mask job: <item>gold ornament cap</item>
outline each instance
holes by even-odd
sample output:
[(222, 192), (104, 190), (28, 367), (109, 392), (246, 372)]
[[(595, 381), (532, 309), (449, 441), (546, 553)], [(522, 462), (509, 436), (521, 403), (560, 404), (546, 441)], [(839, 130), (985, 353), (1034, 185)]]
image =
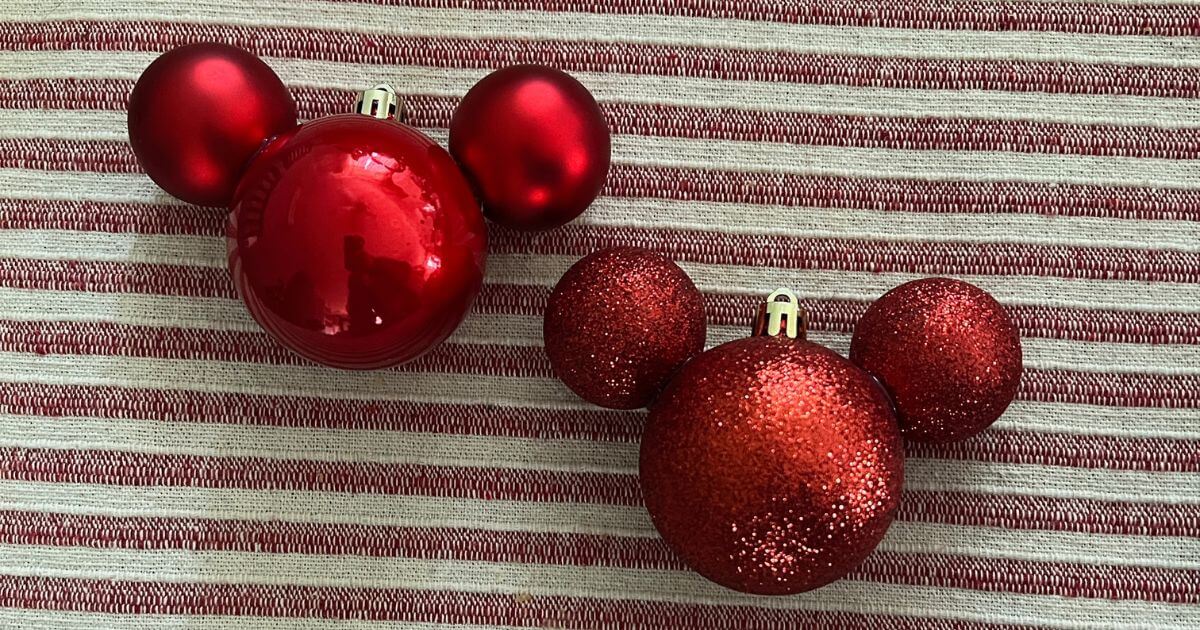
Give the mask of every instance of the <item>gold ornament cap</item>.
[(799, 301), (794, 292), (786, 288), (779, 288), (768, 296), (765, 302), (761, 304), (753, 326), (753, 336), (776, 336), (783, 335), (793, 339), (805, 339), (808, 326), (808, 312), (800, 306)]
[(355, 106), (355, 112), (381, 119), (393, 119), (403, 121), (406, 113), (402, 99), (390, 85), (381, 83), (360, 93)]

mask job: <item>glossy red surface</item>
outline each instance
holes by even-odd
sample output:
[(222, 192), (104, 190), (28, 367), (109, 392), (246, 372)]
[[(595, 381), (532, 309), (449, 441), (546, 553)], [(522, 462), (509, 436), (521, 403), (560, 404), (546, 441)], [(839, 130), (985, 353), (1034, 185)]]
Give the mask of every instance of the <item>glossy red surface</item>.
[(833, 351), (806, 341), (781, 337), (758, 336), (733, 341), (709, 350), (687, 363), (654, 403), (641, 444), (640, 477), (645, 504), (661, 537), (693, 570), (725, 587), (754, 594), (791, 594), (815, 589), (842, 577), (859, 565), (883, 538), (898, 509), (903, 479), (903, 444), (887, 395), (867, 374)]
[(449, 136), (449, 150), (462, 166), (484, 206), (488, 218), (507, 227), (524, 230), (544, 230), (563, 225), (580, 215), (599, 193), (606, 180), (610, 161), (610, 133), (602, 113), (589, 91), (568, 74), (546, 66), (519, 65), (497, 70), (480, 81), (466, 94), (452, 118)]
[(286, 345), (306, 357), (331, 366), (355, 369), (382, 368), (416, 358), (449, 336), (465, 316), (482, 283), (486, 254), (486, 226), (477, 202), (453, 160), (442, 148), (418, 131), (395, 122), (346, 113), (308, 123), (272, 142), (254, 159), (235, 195), (228, 232), (231, 273), (254, 319)]
[(227, 206), (248, 160), (266, 140), (296, 126), (296, 105), (286, 88), (269, 66), (247, 51), (223, 44), (206, 43), (181, 46), (158, 57), (143, 73), (132, 91), (128, 111), (129, 140), (141, 166), (160, 187), (179, 199), (200, 205)]
[(990, 294), (966, 282), (947, 278), (931, 278), (904, 283), (875, 301), (856, 325), (849, 354), (853, 361), (876, 376), (891, 392), (905, 438), (924, 442), (943, 443), (966, 439), (981, 432), (998, 419), (1016, 396), (1023, 370), (1020, 333), (1000, 304)]

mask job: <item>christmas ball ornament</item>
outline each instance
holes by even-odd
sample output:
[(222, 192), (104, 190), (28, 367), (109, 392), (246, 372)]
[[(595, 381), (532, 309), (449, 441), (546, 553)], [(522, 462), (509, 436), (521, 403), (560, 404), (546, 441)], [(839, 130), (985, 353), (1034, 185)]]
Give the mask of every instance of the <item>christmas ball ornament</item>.
[(191, 203), (210, 206), (227, 206), (246, 162), (267, 139), (295, 127), (297, 118), (295, 103), (280, 79), (266, 64), (247, 51), (223, 44), (205, 43), (178, 47), (158, 57), (142, 74), (129, 97), (128, 129), (131, 146), (142, 167), (156, 184), (175, 197)]
[(646, 506), (662, 539), (702, 576), (729, 588), (753, 594), (793, 594), (817, 588), (847, 575), (878, 545), (896, 514), (903, 480), (903, 444), (889, 400), (871, 376), (831, 350), (804, 340), (805, 319), (792, 293), (782, 289), (772, 295), (760, 313), (754, 336), (711, 348), (685, 365), (653, 405), (641, 444), (640, 477)]
[(503, 226), (521, 230), (543, 230), (563, 225), (582, 213), (603, 188), (610, 162), (610, 133), (601, 111), (588, 89), (566, 73), (540, 65), (518, 65), (495, 71), (477, 83), (464, 97), (450, 121), (449, 150), (464, 170), (481, 200), (487, 217)]
[(486, 252), (486, 226), (476, 200), (450, 155), (425, 135), (392, 119), (397, 107), (396, 93), (384, 85), (364, 93), (357, 113), (336, 115), (309, 122), (273, 140), (252, 160), (235, 193), (227, 235), (230, 268), (240, 294), (257, 322), (298, 354), (330, 366), (355, 369), (386, 367), (416, 358), (446, 338), (459, 325), (482, 284)]
[(683, 363), (702, 351), (707, 333), (703, 297), (683, 270), (666, 257), (642, 248), (624, 247), (604, 250), (588, 255), (570, 268), (555, 287), (549, 299), (544, 320), (544, 344), (555, 374), (573, 391), (589, 402), (606, 408), (629, 409), (644, 407), (652, 400)]
[(890, 392), (905, 437), (922, 442), (942, 443), (965, 439), (983, 431), (1001, 415), (1015, 397), (1022, 372), (1022, 356), (1019, 332), (1000, 304), (985, 291), (965, 282), (942, 277), (910, 282), (893, 289), (871, 305), (856, 326), (849, 355), (854, 362), (877, 377)]

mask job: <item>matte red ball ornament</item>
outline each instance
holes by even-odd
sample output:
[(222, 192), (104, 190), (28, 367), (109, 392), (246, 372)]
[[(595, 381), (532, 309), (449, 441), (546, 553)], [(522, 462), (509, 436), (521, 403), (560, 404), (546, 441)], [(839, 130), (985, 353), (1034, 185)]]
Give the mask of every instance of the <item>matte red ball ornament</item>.
[(702, 351), (707, 333), (703, 297), (683, 270), (666, 257), (646, 249), (625, 247), (598, 251), (580, 260), (565, 273), (550, 295), (544, 321), (544, 343), (555, 374), (580, 397), (602, 407), (620, 409), (646, 407), (683, 363)]
[(831, 350), (804, 340), (804, 316), (791, 293), (781, 289), (771, 296), (760, 315), (755, 335), (712, 348), (686, 364), (653, 405), (641, 444), (640, 477), (645, 504), (661, 537), (691, 568), (720, 585), (747, 593), (770, 595), (792, 594), (818, 588), (842, 577), (859, 565), (883, 538), (898, 509), (903, 477), (903, 445), (889, 399), (871, 376)]
[(229, 263), (237, 288), (255, 320), (287, 346), (311, 360), (336, 367), (359, 369), (386, 367), (416, 358), (449, 336), (462, 320), (481, 286), (486, 256), (486, 224), (471, 190), (449, 154), (421, 132), (390, 119), (396, 108), (396, 94), (381, 85), (365, 93), (357, 113), (331, 116), (307, 123), (269, 143), (251, 163), (234, 196), (228, 233)]
[(980, 433), (1000, 417), (1016, 395), (1022, 372), (1022, 354), (1019, 332), (1003, 308), (990, 294), (968, 283), (946, 278), (933, 278), (910, 282), (893, 289), (871, 305), (855, 328), (849, 356), (856, 363), (876, 376), (891, 393), (904, 435), (918, 442), (944, 443), (964, 439)]
[(248, 160), (267, 139), (294, 128), (297, 119), (296, 104), (276, 74), (257, 57), (241, 49), (215, 42), (182, 46), (159, 56), (143, 73), (132, 91), (128, 111), (128, 127), (131, 146), (139, 162), (153, 181), (170, 194), (189, 203), (210, 206), (227, 206)]
[(540, 65), (518, 65), (495, 71), (477, 83), (464, 97), (450, 122), (449, 150), (465, 171), (483, 203), (485, 214), (493, 221), (510, 228), (533, 231), (554, 228), (573, 220), (591, 204), (605, 183), (610, 163), (610, 133), (602, 113), (589, 91), (569, 74)]

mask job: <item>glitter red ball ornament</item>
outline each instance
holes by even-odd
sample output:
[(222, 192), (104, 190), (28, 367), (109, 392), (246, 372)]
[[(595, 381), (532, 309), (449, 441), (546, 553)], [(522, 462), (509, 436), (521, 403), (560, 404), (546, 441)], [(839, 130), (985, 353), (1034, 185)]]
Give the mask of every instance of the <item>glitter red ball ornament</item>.
[(178, 47), (158, 57), (143, 73), (131, 93), (128, 111), (129, 140), (138, 161), (153, 181), (170, 194), (189, 203), (212, 206), (227, 206), (247, 161), (267, 139), (295, 127), (297, 116), (295, 103), (280, 79), (264, 62), (244, 50), (223, 44), (205, 43)]
[(652, 400), (681, 365), (702, 350), (707, 332), (703, 298), (686, 273), (668, 258), (646, 249), (626, 247), (598, 251), (580, 260), (565, 273), (550, 295), (544, 321), (544, 344), (555, 374), (572, 390), (587, 401), (606, 408), (625, 409), (644, 407)]
[(946, 278), (934, 278), (910, 282), (893, 289), (871, 305), (858, 323), (851, 342), (850, 359), (876, 376), (891, 393), (904, 435), (916, 441), (942, 443), (965, 439), (987, 429), (1005, 410), (1016, 395), (1022, 372), (1022, 356), (1019, 332), (1003, 308), (990, 294), (968, 283)]
[(604, 185), (610, 162), (610, 133), (602, 113), (589, 91), (569, 74), (540, 65), (518, 65), (492, 72), (469, 90), (456, 110), (450, 123), (449, 149), (468, 176), (480, 198), (488, 218), (506, 227), (522, 230), (543, 230), (561, 226), (582, 214)]
[(395, 111), (395, 93), (384, 85), (365, 93), (358, 113), (331, 116), (309, 122), (269, 143), (253, 160), (235, 193), (228, 230), (229, 265), (237, 287), (255, 320), (292, 350), (326, 365), (354, 369), (380, 368), (416, 358), (449, 336), (464, 317), (481, 286), (486, 256), (486, 224), (470, 188), (448, 153), (423, 134), (390, 118)]
[(640, 477), (645, 504), (661, 537), (691, 568), (720, 585), (747, 593), (771, 595), (792, 594), (817, 588), (840, 578), (856, 567), (880, 542), (897, 512), (903, 479), (903, 445), (889, 399), (871, 376), (829, 349), (804, 340), (802, 318), (792, 294), (776, 292), (760, 320), (756, 335), (712, 348), (686, 364), (653, 405), (641, 444)]

